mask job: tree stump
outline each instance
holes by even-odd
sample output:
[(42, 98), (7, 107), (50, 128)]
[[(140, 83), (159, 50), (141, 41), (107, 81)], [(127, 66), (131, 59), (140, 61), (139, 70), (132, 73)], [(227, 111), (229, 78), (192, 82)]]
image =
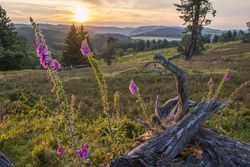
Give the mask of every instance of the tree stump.
[(154, 119), (157, 118), (162, 129), (162, 131), (155, 136), (133, 149), (129, 152), (114, 159), (108, 166), (111, 167), (250, 167), (250, 145), (246, 143), (223, 136), (211, 129), (206, 128), (202, 125), (212, 114), (228, 105), (226, 102), (217, 102), (213, 99), (197, 104), (188, 99), (188, 91), (185, 80), (184, 72), (178, 67), (173, 64), (167, 59), (160, 54), (156, 54), (153, 61), (144, 65), (146, 68), (149, 64), (158, 63), (173, 73), (175, 77), (178, 97), (166, 101), (163, 105), (159, 105), (159, 96), (156, 97), (155, 113)]

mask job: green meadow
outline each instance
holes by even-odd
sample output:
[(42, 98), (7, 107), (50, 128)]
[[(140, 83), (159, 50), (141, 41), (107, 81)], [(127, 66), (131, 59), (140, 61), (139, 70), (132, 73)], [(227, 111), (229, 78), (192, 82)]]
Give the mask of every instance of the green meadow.
[[(107, 121), (103, 114), (99, 94), (98, 87), (92, 68), (87, 68), (68, 70), (61, 70), (59, 73), (64, 85), (68, 98), (73, 99), (72, 105), (76, 106), (77, 109), (72, 113), (75, 127), (74, 131), (78, 139), (89, 145), (91, 154), (89, 160), (95, 166), (109, 162), (112, 158), (129, 150), (134, 146), (136, 138), (144, 133), (146, 129), (140, 124), (135, 121), (136, 118), (147, 119), (154, 114), (154, 104), (156, 96), (160, 94), (160, 102), (163, 103), (170, 98), (177, 96), (175, 86), (175, 81), (172, 74), (158, 66), (158, 69), (164, 71), (164, 75), (161, 75), (155, 71), (153, 66), (143, 69), (142, 64), (151, 61), (155, 53), (160, 53), (168, 58), (178, 53), (176, 48), (170, 48), (146, 52), (141, 52), (117, 58), (111, 66), (107, 66), (104, 62), (101, 62), (104, 74), (107, 81), (110, 101), (113, 102), (113, 96), (117, 91), (119, 95), (119, 106), (112, 109), (112, 127), (115, 134), (114, 138), (117, 142), (118, 149), (112, 148), (108, 138)], [(45, 70), (22, 70), (16, 71), (0, 72), (0, 150), (5, 154), (18, 166), (25, 166), (29, 167), (34, 166), (63, 166), (69, 163), (74, 163), (70, 155), (65, 155), (58, 157), (56, 153), (58, 142), (67, 144), (69, 138), (64, 130), (63, 115), (56, 107), (56, 102), (52, 93), (51, 94), (52, 85), (49, 81)], [(191, 62), (185, 61), (182, 56), (171, 61), (185, 71), (189, 92), (189, 96), (191, 100), (198, 102), (207, 95), (208, 91), (207, 81), (212, 77), (217, 87), (229, 67), (232, 77), (230, 81), (226, 82), (217, 99), (218, 101), (227, 100), (234, 91), (242, 84), (250, 79), (250, 43), (230, 42), (227, 43), (220, 43), (210, 44), (206, 46), (207, 50), (203, 55), (195, 56)], [(216, 130), (226, 135), (250, 143), (250, 85), (246, 85), (237, 94), (233, 96), (233, 103), (227, 108), (222, 110), (214, 115), (211, 119), (206, 122), (205, 126), (212, 127)], [(128, 86), (132, 78), (140, 88), (140, 92), (144, 99), (148, 112), (147, 118), (143, 117), (136, 98), (129, 93)]]

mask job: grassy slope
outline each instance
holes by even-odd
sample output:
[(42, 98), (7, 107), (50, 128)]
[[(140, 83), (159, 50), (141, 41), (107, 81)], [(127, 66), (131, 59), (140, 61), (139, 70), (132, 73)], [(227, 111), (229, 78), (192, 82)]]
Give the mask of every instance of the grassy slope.
[[(218, 99), (226, 98), (242, 83), (250, 79), (249, 75), (250, 67), (250, 44), (235, 43), (221, 43), (209, 45), (208, 50), (203, 56), (196, 56), (192, 62), (186, 62), (181, 59), (174, 60), (174, 63), (178, 65), (185, 70), (188, 83), (190, 99), (198, 101), (207, 93), (207, 82), (211, 76), (213, 77), (217, 85), (228, 67), (232, 70), (232, 80), (226, 84)], [(134, 55), (130, 55), (117, 59), (112, 66), (104, 66), (103, 68), (109, 87), (111, 99), (115, 91), (119, 91), (121, 96), (120, 112), (132, 117), (140, 111), (134, 97), (129, 94), (128, 85), (130, 80), (134, 79), (139, 86), (142, 95), (144, 96), (148, 110), (153, 112), (154, 101), (157, 94), (159, 94), (163, 103), (166, 99), (176, 96), (174, 78), (169, 74), (163, 77), (153, 72), (152, 69), (142, 70), (138, 67), (144, 62), (150, 61), (155, 52), (144, 52)], [(36, 107), (26, 108), (27, 112), (31, 110), (40, 116), (29, 116), (21, 115), (20, 118), (12, 117), (7, 117), (0, 124), (0, 149), (10, 156), (21, 166), (28, 162), (31, 155), (34, 158), (39, 149), (49, 145), (57, 145), (50, 141), (55, 141), (49, 130), (42, 131), (42, 127), (49, 129), (53, 129), (50, 117), (58, 117), (60, 120), (60, 114), (49, 114), (45, 116), (37, 111), (47, 111), (44, 107), (45, 105), (39, 103)], [(75, 95), (82, 106), (79, 117), (76, 121), (77, 129), (83, 129), (87, 133), (96, 134), (91, 136), (86, 140), (91, 141), (98, 136), (91, 127), (86, 123), (97, 119), (93, 124), (99, 125), (98, 120), (98, 114), (101, 108), (99, 98), (97, 86), (92, 70), (88, 68), (69, 71), (61, 71), (61, 75), (68, 95)], [(29, 95), (28, 102), (31, 103), (38, 100), (41, 95), (45, 100), (52, 98), (50, 91), (51, 86), (48, 82), (45, 71), (35, 71), (27, 70), (23, 71), (0, 72), (0, 109), (3, 112), (9, 112), (8, 108), (15, 108), (16, 102), (24, 92)], [(207, 125), (215, 127), (219, 130), (227, 135), (238, 138), (250, 143), (250, 109), (250, 86), (244, 88), (236, 98), (234, 104), (228, 109), (214, 117)], [(99, 158), (96, 163), (107, 161), (111, 158), (101, 156), (107, 149), (96, 144), (92, 147), (97, 147), (101, 151), (93, 153)], [(156, 51), (168, 57), (177, 52), (174, 48)], [(127, 140), (123, 150), (128, 149), (131, 145)], [(50, 135), (49, 139), (44, 139), (44, 134)], [(38, 128), (44, 133), (37, 132)], [(50, 153), (54, 150), (46, 150)], [(11, 106), (8, 101), (12, 101)], [(218, 122), (222, 122), (219, 127)], [(142, 131), (137, 129), (137, 133)], [(26, 118), (31, 120), (29, 121), (24, 119)], [(223, 113), (224, 117), (220, 117)], [(35, 145), (35, 150), (32, 149)], [(48, 156), (48, 153), (43, 156)], [(41, 144), (45, 140), (46, 142)]]

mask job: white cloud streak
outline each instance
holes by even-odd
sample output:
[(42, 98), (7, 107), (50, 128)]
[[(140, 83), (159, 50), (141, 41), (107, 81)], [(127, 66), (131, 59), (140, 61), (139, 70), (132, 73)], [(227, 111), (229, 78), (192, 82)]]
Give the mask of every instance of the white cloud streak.
[[(41, 22), (70, 24), (73, 20), (75, 5), (86, 5), (90, 10), (90, 14), (92, 18), (89, 24), (96, 25), (106, 25), (104, 26), (113, 25), (123, 26), (152, 25), (181, 25), (183, 21), (178, 18), (179, 13), (175, 10), (174, 3), (178, 3), (180, 0), (27, 0), (23, 1), (17, 0), (0, 0), (0, 4), (8, 11), (8, 15), (16, 22), (28, 22), (28, 18), (31, 16)], [(244, 28), (246, 22), (250, 21), (250, 1), (246, 0), (212, 0), (214, 4), (214, 8), (218, 11), (216, 18), (214, 18), (211, 26), (225, 29), (240, 28)]]

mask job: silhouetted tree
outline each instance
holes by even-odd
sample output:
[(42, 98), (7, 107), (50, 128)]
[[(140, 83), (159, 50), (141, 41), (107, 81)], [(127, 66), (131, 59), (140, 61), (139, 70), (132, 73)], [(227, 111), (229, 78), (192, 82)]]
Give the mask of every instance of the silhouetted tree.
[(84, 26), (82, 24), (79, 29), (77, 35), (78, 33), (78, 36), (80, 43), (84, 40), (86, 40), (87, 41), (90, 48), (93, 53), (94, 53), (94, 49), (92, 41), (90, 39), (88, 32), (86, 31)]
[(165, 39), (164, 38), (163, 43), (164, 48), (168, 48), (169, 46), (169, 41)]
[(218, 43), (219, 39), (220, 36), (216, 34), (216, 35), (213, 36), (213, 38), (212, 42), (216, 43), (217, 41)]
[(105, 43), (101, 51), (100, 57), (109, 65), (111, 65), (112, 62), (115, 57), (116, 53), (117, 45), (118, 40), (116, 38), (110, 37), (109, 37)]
[(83, 25), (82, 25), (78, 28), (73, 24), (68, 34), (67, 35), (64, 46), (63, 55), (63, 64), (68, 65), (77, 65), (86, 64), (87, 62), (86, 58), (81, 54), (80, 49), (82, 41), (86, 39), (89, 44), (92, 51), (93, 51), (92, 43), (91, 42), (89, 38), (88, 32), (85, 29)]
[(196, 54), (198, 49), (199, 51), (202, 44), (198, 44), (199, 40), (201, 43), (201, 32), (204, 26), (210, 25), (211, 21), (211, 20), (207, 18), (207, 15), (210, 14), (214, 17), (216, 12), (213, 8), (212, 3), (208, 0), (180, 0), (180, 4), (174, 4), (177, 8), (177, 9), (181, 14), (180, 18), (184, 20), (184, 24), (188, 25), (187, 26), (187, 30), (191, 35), (189, 40), (186, 46), (184, 52), (186, 61), (187, 60), (191, 60), (195, 52)]
[(10, 18), (7, 16), (7, 12), (0, 6), (0, 37), (0, 46), (2, 46), (2, 48), (6, 50), (8, 49), (12, 49), (14, 48), (16, 43), (17, 43), (17, 33), (15, 31), (15, 27), (13, 23), (12, 23)]
[(227, 32), (222, 33), (219, 38), (219, 42), (228, 42), (233, 40), (233, 35), (231, 31), (227, 31)]
[(12, 23), (10, 18), (7, 16), (7, 12), (0, 6), (0, 70), (13, 70), (25, 68), (29, 68), (28, 63), (29, 65), (29, 58), (27, 52), (26, 45), (26, 41), (22, 40), (17, 37), (17, 33), (15, 32), (15, 28), (13, 23)]
[(244, 31), (240, 30), (237, 35), (236, 40), (244, 40), (245, 36), (245, 35)]
[(116, 50), (116, 55), (120, 57), (124, 56), (125, 54), (125, 53), (124, 49), (120, 48)]
[(238, 34), (236, 30), (234, 30), (232, 34), (232, 39), (235, 40), (236, 40), (237, 34)]
[(65, 43), (63, 54), (63, 63), (66, 65), (76, 65), (83, 64), (84, 62), (82, 54), (81, 56), (80, 47), (80, 42), (79, 40), (76, 26), (73, 24), (66, 38)]
[(139, 40), (136, 44), (136, 48), (138, 52), (139, 50), (139, 52), (144, 50), (145, 46), (145, 44), (144, 40)]
[(147, 40), (145, 45), (148, 49), (150, 46), (150, 42), (151, 41)]
[(131, 54), (135, 52), (134, 48), (129, 48), (125, 51), (129, 54)]

